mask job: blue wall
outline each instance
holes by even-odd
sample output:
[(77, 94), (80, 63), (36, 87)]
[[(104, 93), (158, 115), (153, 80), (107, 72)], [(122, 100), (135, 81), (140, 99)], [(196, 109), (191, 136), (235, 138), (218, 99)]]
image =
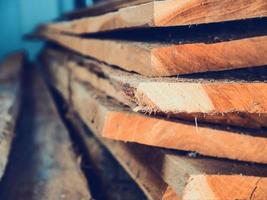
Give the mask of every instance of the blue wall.
[[(0, 35), (0, 60), (8, 53), (14, 51), (22, 49), (26, 49), (29, 53), (30, 57), (33, 59), (38, 52), (42, 46), (42, 42), (33, 42), (23, 41), (22, 37), (23, 35), (31, 32), (37, 25), (41, 23), (50, 21), (56, 18), (61, 14), (68, 11), (72, 10), (74, 5), (73, 0), (0, 0), (0, 22), (1, 26)], [(92, 2), (87, 0), (88, 4)]]

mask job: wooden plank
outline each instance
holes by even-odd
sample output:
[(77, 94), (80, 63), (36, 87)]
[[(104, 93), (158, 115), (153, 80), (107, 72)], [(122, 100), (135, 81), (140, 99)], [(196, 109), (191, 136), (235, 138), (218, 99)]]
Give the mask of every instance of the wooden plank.
[[(101, 133), (95, 125), (96, 121), (85, 121), (88, 126), (99, 139), (103, 142), (116, 158), (122, 160), (126, 158), (132, 161), (127, 162), (129, 166), (136, 166), (134, 165), (136, 158), (140, 163), (144, 162), (146, 166), (152, 170), (165, 180), (183, 199), (195, 199), (196, 196), (200, 199), (204, 199), (207, 197), (211, 199), (247, 199), (250, 197), (257, 199), (262, 199), (266, 198), (266, 182), (267, 170), (266, 165), (260, 165), (215, 159), (206, 158), (198, 156), (189, 157), (186, 153), (180, 152), (167, 151), (157, 148), (152, 148), (141, 145), (117, 142), (112, 141), (101, 138)], [(172, 199), (173, 192), (167, 193), (165, 193), (167, 199)], [(58, 88), (56, 84), (54, 86)]]
[[(83, 118), (83, 120), (95, 120), (96, 125), (102, 133), (102, 136), (110, 139), (123, 141), (134, 142), (150, 145), (168, 148), (195, 151), (205, 155), (221, 157), (254, 162), (265, 163), (267, 162), (265, 154), (267, 138), (245, 135), (229, 131), (219, 130), (204, 126), (192, 124), (180, 123), (177, 121), (171, 121), (164, 119), (155, 118), (131, 112), (126, 109), (122, 109), (122, 106), (116, 106), (111, 104), (104, 98), (94, 98), (95, 94), (90, 87), (86, 87), (76, 82), (72, 83), (72, 96), (71, 96), (74, 106)], [(96, 110), (96, 113), (89, 113), (88, 115), (89, 110)]]
[(37, 72), (31, 72), (28, 67), (24, 93), (23, 108), (20, 118), (18, 128), (19, 133), (15, 141), (14, 146), (9, 164), (7, 168), (6, 175), (3, 179), (0, 189), (0, 199), (88, 199), (92, 199), (86, 181), (82, 173), (76, 156), (72, 148), (72, 144), (66, 129), (59, 117), (55, 106), (43, 81)]
[(162, 118), (157, 118), (132, 112), (126, 107), (120, 104), (112, 98), (107, 98), (103, 93), (95, 91), (89, 84), (84, 84), (72, 78), (70, 83), (69, 98), (73, 106), (81, 116), (86, 123), (92, 122), (99, 132), (101, 132), (103, 137), (116, 140), (139, 143), (154, 146), (180, 150), (195, 151), (204, 155), (220, 157), (262, 163), (267, 163), (265, 153), (267, 140), (265, 131), (255, 132), (248, 132), (244, 130), (225, 130), (220, 127), (197, 124), (176, 120), (170, 120)]
[[(176, 193), (184, 199), (193, 199), (194, 195), (199, 195), (199, 199), (205, 199), (206, 196), (211, 197), (216, 196), (216, 199), (237, 199), (242, 197), (245, 199), (250, 195), (258, 180), (263, 178), (263, 182), (260, 183), (260, 187), (265, 192), (258, 192), (262, 194), (261, 198), (266, 197), (266, 186), (264, 185), (266, 182), (266, 175), (261, 172), (266, 173), (266, 166), (248, 166), (238, 163), (227, 162), (219, 160), (203, 158), (190, 158), (180, 152), (174, 153), (158, 149), (151, 149), (141, 145), (120, 143), (131, 157), (135, 157), (144, 162), (158, 174), (171, 186), (175, 189)], [(233, 192), (232, 188), (238, 187), (240, 185), (244, 186), (244, 188), (240, 188)], [(169, 186), (166, 190), (171, 189)], [(175, 192), (171, 192), (172, 196)], [(221, 188), (224, 188), (223, 193)], [(222, 166), (224, 167), (217, 167)]]
[(86, 56), (89, 56), (112, 65), (114, 65), (129, 71), (133, 71), (143, 75), (152, 76), (168, 76), (180, 74), (185, 74), (210, 71), (218, 71), (251, 67), (259, 66), (263, 66), (267, 64), (267, 60), (266, 56), (267, 50), (267, 36), (261, 36), (209, 44), (203, 43), (181, 44), (151, 44), (139, 42), (132, 42), (112, 40), (84, 39), (76, 37), (44, 31), (39, 33), (39, 35), (49, 40), (57, 43), (76, 52)]
[(249, 0), (245, 2), (242, 0), (238, 0), (234, 2), (230, 0), (219, 1), (217, 0), (190, 0), (185, 2), (174, 0), (153, 1), (153, 0), (147, 3), (121, 8), (119, 10), (102, 15), (93, 17), (87, 17), (75, 20), (69, 22), (50, 24), (49, 27), (55, 30), (60, 31), (79, 34), (84, 33), (88, 33), (104, 31), (124, 28), (143, 27), (160, 27), (173, 26), (197, 24), (209, 23), (252, 18), (261, 17), (267, 17), (267, 4), (265, 0)]
[[(115, 200), (119, 198), (128, 199), (144, 199), (143, 194), (139, 194), (136, 188), (136, 185), (133, 184), (130, 179), (122, 170), (114, 161), (111, 157), (101, 145), (98, 140), (91, 135), (87, 134), (83, 134), (82, 125), (74, 118), (68, 113), (66, 118), (72, 125), (75, 129), (77, 133), (80, 133), (80, 137), (84, 140), (83, 145), (87, 146), (86, 147), (86, 152), (89, 157), (93, 170), (97, 177), (100, 182), (99, 187), (103, 188), (103, 198), (111, 200)], [(55, 84), (61, 87), (59, 89), (64, 97), (68, 98), (69, 86), (69, 77), (68, 72), (63, 69), (59, 68), (54, 68), (57, 70), (52, 73), (61, 74), (62, 79), (58, 80), (52, 76), (49, 76), (51, 82), (58, 82)], [(68, 103), (71, 100), (67, 99)], [(75, 130), (71, 130), (72, 132)]]
[[(267, 85), (265, 82), (251, 81), (246, 82), (241, 80), (233, 81), (228, 79), (224, 80), (212, 80), (177, 78), (148, 78), (135, 74), (126, 72), (95, 61), (70, 54), (67, 52), (62, 52), (51, 49), (47, 49), (43, 54), (43, 60), (50, 71), (55, 74), (59, 74), (59, 79), (63, 79), (63, 87), (61, 91), (66, 93), (63, 88), (68, 88), (67, 78), (69, 69), (73, 76), (78, 80), (89, 84), (130, 107), (134, 111), (147, 113), (164, 115), (168, 117), (180, 118), (194, 121), (226, 124), (254, 128), (266, 127), (267, 117), (267, 105), (263, 98), (267, 93)], [(60, 81), (56, 78), (52, 81)], [(56, 76), (51, 75), (51, 79)], [(242, 102), (239, 101), (242, 96)], [(238, 75), (243, 73), (239, 72)]]
[[(95, 135), (114, 157), (123, 167), (127, 172), (139, 186), (146, 195), (148, 199), (153, 200), (168, 199), (168, 196), (170, 196), (174, 199), (172, 200), (179, 199), (174, 191), (157, 175), (149, 168), (143, 160), (138, 159), (138, 156), (134, 156), (128, 150), (126, 145), (122, 143), (112, 141), (103, 139), (97, 135)], [(86, 145), (89, 155), (96, 160), (103, 160), (97, 164), (103, 166), (101, 168), (107, 168), (111, 163), (102, 161), (107, 160), (107, 155), (103, 156), (103, 147), (99, 145), (99, 141), (88, 132), (80, 120), (77, 115), (72, 112), (68, 114), (71, 123), (73, 124)], [(113, 194), (110, 194), (109, 197), (113, 195), (117, 196), (119, 193), (121, 198), (122, 193), (113, 191)], [(111, 184), (115, 184), (114, 182), (114, 178)], [(108, 173), (114, 173), (114, 171)], [(106, 175), (106, 177), (111, 175)], [(128, 194), (127, 196), (132, 196)], [(106, 166), (101, 165), (105, 164)]]
[(9, 157), (12, 142), (15, 135), (15, 129), (17, 117), (19, 111), (20, 103), (20, 94), (21, 90), (20, 86), (21, 86), (20, 80), (21, 70), (24, 63), (25, 55), (22, 53), (15, 53), (10, 55), (1, 63), (0, 68), (0, 181), (4, 173)]
[(93, 16), (103, 14), (108, 12), (115, 11), (121, 8), (126, 8), (124, 7), (132, 6), (144, 3), (150, 2), (151, 0), (108, 0), (109, 1), (101, 2), (100, 2), (92, 6), (91, 6), (81, 9), (66, 13), (63, 16), (64, 19), (72, 19), (79, 18), (87, 16)]
[[(165, 200), (170, 199), (178, 199), (176, 194), (171, 187), (170, 187), (148, 168), (144, 162), (139, 160), (137, 156), (133, 157), (130, 152), (127, 151), (127, 147), (123, 144), (118, 142), (110, 141), (102, 138), (95, 135), (101, 142), (110, 152), (114, 157), (124, 168), (127, 172), (136, 182), (142, 190), (146, 195), (148, 199), (154, 200), (163, 199)], [(104, 153), (98, 141), (87, 132), (76, 114), (71, 111), (68, 114), (68, 119), (72, 124), (75, 128), (77, 132), (83, 140), (86, 146), (88, 153), (97, 165), (101, 165), (103, 167), (97, 167), (100, 168), (107, 168), (107, 166), (103, 166), (103, 160), (107, 160), (103, 158), (102, 161), (96, 161), (104, 156), (99, 154)], [(66, 83), (66, 79), (57, 79), (51, 75), (57, 72), (51, 71), (46, 70), (50, 83), (54, 83), (52, 87), (57, 89), (61, 94), (66, 101), (71, 102), (69, 86)], [(108, 197), (112, 199), (112, 194)], [(65, 72), (65, 76), (66, 74), (69, 72)], [(103, 171), (103, 169), (98, 170)], [(114, 190), (113, 193), (114, 196)]]

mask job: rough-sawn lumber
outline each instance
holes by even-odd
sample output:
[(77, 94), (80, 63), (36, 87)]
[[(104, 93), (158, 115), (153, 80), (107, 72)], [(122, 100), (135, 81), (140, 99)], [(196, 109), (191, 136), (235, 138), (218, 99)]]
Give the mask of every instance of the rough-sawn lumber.
[(49, 24), (46, 26), (56, 31), (79, 34), (84, 33), (88, 33), (111, 30), (124, 28), (143, 27), (160, 27), (173, 26), (197, 24), (209, 23), (252, 18), (261, 17), (267, 17), (267, 2), (264, 0), (247, 0), (249, 1), (239, 0), (234, 1), (228, 0), (191, 0), (187, 1), (171, 0), (165, 0), (157, 1), (151, 0), (146, 3), (120, 8), (119, 10), (102, 15), (91, 17), (86, 17), (72, 21), (60, 22), (53, 24)]
[[(267, 105), (264, 100), (267, 93), (267, 83), (258, 81), (253, 82), (249, 81), (215, 80), (176, 78), (149, 78), (126, 72), (98, 62), (63, 52), (47, 49), (43, 54), (43, 59), (51, 74), (51, 78), (54, 77), (54, 81), (65, 81), (64, 85), (68, 86), (68, 81), (65, 77), (69, 77), (68, 73), (71, 73), (73, 77), (82, 82), (91, 84), (94, 87), (102, 91), (108, 95), (129, 106), (135, 111), (153, 114), (154, 113), (167, 116), (186, 119), (215, 123), (222, 123), (232, 125), (255, 128), (266, 127), (267, 117)], [(239, 100), (242, 96), (242, 101)]]
[(97, 126), (103, 137), (116, 140), (140, 143), (150, 145), (168, 148), (195, 151), (205, 155), (248, 161), (263, 163), (267, 163), (266, 148), (267, 139), (263, 137), (247, 135), (240, 133), (212, 128), (195, 124), (189, 124), (177, 121), (171, 121), (164, 119), (151, 117), (131, 112), (121, 106), (117, 106), (116, 103), (112, 103), (105, 98), (103, 98), (91, 88), (77, 82), (72, 82), (72, 101), (75, 107), (85, 121), (95, 121), (95, 126)]
[(62, 34), (58, 34), (45, 30), (38, 33), (39, 36), (51, 41), (55, 42), (82, 55), (92, 57), (109, 64), (114, 65), (128, 71), (136, 72), (143, 75), (152, 76), (168, 76), (180, 74), (185, 74), (210, 71), (218, 71), (251, 67), (262, 66), (267, 65), (267, 60), (266, 56), (267, 50), (267, 36), (259, 36), (215, 43), (202, 43), (180, 44), (167, 44), (134, 42), (113, 40), (106, 40), (82, 38)]
[[(64, 89), (69, 93), (67, 99), (80, 115), (85, 122), (92, 122), (103, 137), (116, 140), (131, 142), (135, 142), (148, 145), (167, 148), (191, 151), (195, 151), (201, 154), (206, 155), (254, 162), (263, 163), (267, 163), (266, 153), (267, 151), (266, 145), (267, 141), (265, 132), (257, 133), (259, 135), (252, 135), (255, 133), (250, 133), (239, 130), (225, 130), (220, 127), (213, 127), (205, 125), (197, 124), (176, 120), (170, 120), (163, 118), (158, 118), (132, 112), (126, 107), (119, 103), (115, 100), (92, 88), (89, 84), (85, 84), (78, 81), (72, 77), (68, 85), (68, 89)], [(64, 87), (59, 80), (55, 86), (58, 90)]]
[[(110, 141), (101, 137), (101, 133), (96, 120), (86, 120), (85, 122), (92, 131), (107, 147), (117, 159), (121, 162), (124, 167), (134, 169), (130, 167), (136, 168), (136, 160), (139, 163), (146, 163), (146, 169), (151, 170), (158, 174), (164, 181), (169, 184), (182, 199), (214, 199), (266, 199), (266, 178), (267, 173), (265, 165), (258, 165), (238, 162), (206, 158), (197, 156), (189, 157), (186, 153), (166, 151), (161, 149), (151, 148), (140, 145)], [(166, 189), (170, 192), (170, 196), (166, 195), (163, 199), (172, 199), (174, 198), (172, 190)], [(136, 178), (141, 178), (144, 171), (142, 170), (139, 174)], [(126, 164), (122, 161), (130, 160)], [(67, 95), (64, 99), (68, 100)]]

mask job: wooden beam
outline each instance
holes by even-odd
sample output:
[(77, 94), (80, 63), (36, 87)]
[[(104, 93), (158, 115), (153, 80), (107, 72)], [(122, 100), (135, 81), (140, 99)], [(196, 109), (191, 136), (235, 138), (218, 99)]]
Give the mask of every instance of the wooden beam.
[[(266, 138), (246, 135), (230, 131), (221, 130), (199, 125), (183, 123), (176, 121), (171, 121), (164, 119), (151, 117), (131, 112), (121, 106), (107, 102), (107, 98), (91, 98), (96, 95), (90, 87), (86, 87), (78, 82), (72, 82), (72, 96), (71, 96), (74, 106), (83, 118), (84, 121), (91, 120), (95, 121), (96, 125), (102, 133), (102, 136), (110, 139), (123, 141), (134, 142), (155, 146), (176, 149), (195, 151), (205, 155), (248, 161), (263, 163), (267, 162), (265, 154), (266, 149), (265, 147), (267, 140)], [(90, 112), (90, 110), (96, 110), (96, 113)]]
[(20, 106), (21, 82), (21, 78), (20, 78), (22, 67), (24, 63), (25, 55), (22, 53), (15, 53), (8, 56), (0, 65), (0, 120), (1, 118), (0, 127), (0, 181), (4, 174), (9, 157), (12, 142), (15, 135), (15, 130), (16, 122)]
[[(169, 117), (186, 119), (193, 121), (217, 123), (254, 128), (266, 127), (267, 117), (267, 105), (263, 98), (267, 93), (267, 84), (264, 82), (252, 82), (225, 80), (212, 80), (177, 78), (148, 78), (135, 74), (126, 72), (101, 63), (65, 52), (56, 51), (52, 49), (48, 49), (43, 54), (43, 59), (50, 71), (59, 75), (63, 85), (62, 92), (67, 93), (63, 88), (67, 89), (68, 81), (68, 70), (70, 70), (73, 77), (82, 82), (89, 84), (130, 107), (134, 111), (147, 113), (164, 115)], [(239, 101), (242, 96), (242, 102)], [(55, 81), (60, 81), (55, 78)], [(51, 75), (51, 78), (55, 76)]]
[(86, 39), (60, 34), (50, 33), (52, 32), (44, 31), (39, 33), (40, 36), (52, 41), (81, 54), (85, 56), (89, 56), (112, 65), (115, 65), (128, 71), (133, 71), (143, 75), (152, 76), (168, 76), (180, 74), (186, 74), (199, 72), (227, 70), (259, 66), (263, 66), (267, 64), (267, 60), (266, 56), (267, 50), (267, 36), (261, 36), (222, 42), (207, 44), (203, 43), (181, 44), (150, 44), (139, 42), (133, 42), (110, 40)]
[(25, 91), (22, 109), (22, 114), (19, 121), (18, 129), (19, 133), (16, 141), (8, 168), (7, 168), (5, 180), (1, 183), (0, 194), (1, 199), (80, 199), (92, 199), (87, 185), (86, 180), (81, 171), (77, 157), (72, 148), (72, 143), (69, 137), (69, 134), (59, 117), (57, 110), (47, 89), (40, 75), (37, 71), (32, 72), (28, 66), (26, 81), (24, 87)]
[[(144, 161), (139, 159), (139, 157), (134, 155), (130, 152), (125, 144), (104, 139), (96, 134), (95, 137), (89, 132), (85, 128), (81, 121), (75, 113), (72, 112), (68, 114), (70, 122), (74, 125), (77, 132), (80, 135), (84, 142), (90, 155), (90, 157), (98, 163), (97, 165), (101, 165), (100, 169), (102, 172), (104, 168), (110, 167), (110, 160), (108, 163), (108, 156), (106, 153), (103, 157), (103, 152), (107, 151), (99, 144), (99, 140), (113, 156), (123, 167), (132, 178), (139, 186), (145, 194), (148, 199), (153, 200), (167, 200), (169, 195), (174, 199), (179, 199), (176, 194), (171, 187), (162, 180), (158, 175), (154, 173)], [(118, 195), (118, 191), (117, 192), (113, 191), (113, 193), (108, 196)], [(113, 172), (109, 171), (106, 177), (111, 176), (110, 173), (115, 173), (113, 169)], [(114, 177), (111, 184), (115, 184), (114, 182), (115, 178)], [(97, 160), (102, 160), (102, 162), (97, 162)], [(120, 191), (119, 195), (123, 195)], [(129, 196), (129, 190), (128, 193), (126, 196)], [(105, 166), (102, 165), (105, 164)], [(101, 175), (104, 176), (104, 174)], [(108, 185), (105, 186), (108, 187)]]
[[(265, 186), (266, 183), (267, 169), (265, 165), (260, 165), (215, 159), (206, 158), (198, 156), (189, 157), (186, 153), (169, 151), (156, 148), (147, 147), (142, 145), (118, 142), (112, 141), (102, 138), (97, 126), (95, 126), (96, 121), (85, 121), (85, 122), (95, 135), (99, 139), (104, 143), (111, 152), (125, 167), (125, 162), (121, 161), (126, 160), (130, 160), (126, 164), (126, 168), (132, 167), (136, 168), (136, 159), (140, 165), (140, 163), (145, 163), (146, 169), (150, 169), (156, 173), (171, 186), (182, 199), (193, 199), (197, 197), (201, 199), (208, 197), (211, 199), (247, 199), (250, 197), (262, 199), (266, 198), (266, 193), (267, 189)], [(173, 199), (173, 192), (171, 189), (170, 193), (165, 193), (166, 199)], [(143, 177), (142, 175), (147, 173), (147, 171), (141, 170), (138, 174), (139, 174), (138, 178)], [(79, 121), (75, 115), (75, 121)], [(81, 129), (82, 134), (87, 135), (82, 131)], [(88, 140), (85, 136), (84, 140)]]
[[(107, 97), (102, 93), (94, 89), (88, 84), (81, 83), (72, 77), (70, 82), (69, 95), (70, 103), (80, 115), (86, 123), (92, 123), (102, 135), (104, 137), (110, 139), (122, 141), (133, 142), (154, 146), (189, 151), (195, 151), (201, 154), (211, 156), (262, 163), (267, 163), (265, 150), (267, 151), (265, 147), (267, 142), (265, 131), (259, 133), (255, 132), (251, 133), (244, 130), (224, 130), (220, 127), (197, 124), (176, 120), (169, 120), (165, 118), (157, 118), (132, 112), (126, 107), (119, 103), (115, 100)], [(63, 86), (55, 86), (59, 89)]]
[[(170, 187), (148, 168), (145, 163), (136, 157), (132, 157), (132, 155), (127, 150), (127, 148), (124, 144), (104, 139), (95, 135), (98, 139), (95, 138), (89, 133), (85, 129), (82, 123), (74, 112), (70, 111), (68, 114), (68, 119), (70, 123), (74, 126), (76, 131), (83, 140), (86, 147), (88, 153), (97, 165), (102, 165), (97, 167), (98, 171), (102, 171), (109, 166), (103, 166), (103, 160), (108, 160), (103, 155), (103, 149), (100, 144), (98, 140), (103, 144), (118, 161), (132, 178), (133, 178), (142, 190), (146, 195), (148, 199), (153, 200), (165, 199), (163, 200), (174, 199), (172, 200), (178, 199), (176, 194), (171, 187)], [(70, 102), (69, 92), (70, 92), (66, 77), (68, 77), (68, 71), (65, 71), (63, 69), (55, 67), (54, 69), (59, 69), (59, 71), (50, 71), (46, 70), (48, 76), (51, 84), (53, 83), (52, 87), (57, 86), (57, 89), (66, 102)], [(51, 74), (61, 74), (60, 72), (64, 72), (65, 76), (60, 76), (64, 79), (56, 80), (58, 79)], [(102, 178), (107, 179), (103, 175), (104, 172), (102, 172)], [(111, 180), (114, 181), (114, 178)], [(113, 193), (114, 196), (114, 190)]]
[(89, 16), (94, 16), (103, 14), (109, 12), (116, 11), (121, 8), (124, 8), (130, 6), (134, 6), (139, 4), (146, 3), (150, 2), (151, 0), (108, 0), (109, 1), (101, 2), (100, 2), (92, 6), (90, 6), (86, 8), (81, 9), (70, 12), (64, 14), (63, 18), (66, 19), (74, 19)]
[(260, 17), (267, 17), (267, 4), (265, 0), (250, 0), (245, 2), (242, 0), (238, 0), (234, 2), (230, 0), (219, 1), (217, 0), (190, 0), (185, 2), (174, 0), (152, 1), (142, 4), (121, 8), (116, 11), (93, 17), (87, 17), (69, 22), (50, 24), (48, 26), (56, 30), (66, 32), (79, 34), (84, 33), (88, 33), (104, 31), (124, 28), (143, 27), (159, 27), (174, 26), (209, 23), (236, 20)]

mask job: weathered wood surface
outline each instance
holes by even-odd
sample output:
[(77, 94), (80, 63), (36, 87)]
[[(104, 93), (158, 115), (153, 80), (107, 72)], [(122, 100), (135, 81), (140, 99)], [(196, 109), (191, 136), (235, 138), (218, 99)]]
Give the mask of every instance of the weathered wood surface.
[(6, 173), (1, 183), (0, 190), (0, 199), (31, 199), (35, 200), (50, 199), (92, 199), (85, 179), (80, 169), (77, 157), (72, 149), (72, 145), (67, 131), (59, 117), (56, 108), (44, 83), (40, 76), (37, 72), (32, 74), (30, 71), (27, 71), (27, 77), (24, 79), (28, 82), (24, 86), (25, 89), (23, 95), (24, 100), (22, 114), (20, 117), (18, 128), (19, 133), (14, 143), (14, 147), (10, 157), (10, 161), (8, 165)]
[(84, 8), (69, 12), (65, 13), (63, 16), (64, 19), (74, 19), (89, 16), (93, 16), (103, 14), (109, 12), (118, 10), (118, 9), (136, 5), (149, 2), (152, 0), (109, 0), (107, 1), (99, 2), (96, 4), (95, 5)]
[[(197, 124), (176, 120), (170, 120), (162, 118), (157, 118), (132, 112), (126, 107), (120, 104), (110, 97), (106, 97), (103, 93), (95, 91), (89, 84), (84, 84), (72, 78), (70, 85), (68, 99), (71, 99), (71, 104), (79, 113), (84, 121), (88, 123), (92, 121), (98, 131), (102, 133), (102, 136), (110, 139), (130, 142), (134, 142), (154, 146), (174, 149), (194, 151), (204, 155), (234, 159), (262, 163), (266, 163), (266, 147), (267, 139), (265, 138), (266, 134), (264, 131), (252, 133), (244, 132), (246, 130), (225, 130), (220, 127), (209, 126), (201, 124)], [(63, 86), (55, 86), (59, 89)]]
[[(205, 199), (206, 195), (212, 197), (217, 197), (212, 199), (238, 199), (242, 197), (245, 199), (249, 197), (251, 193), (257, 184), (256, 182), (260, 181), (260, 187), (263, 191), (258, 191), (261, 196), (259, 198), (266, 198), (266, 186), (264, 185), (266, 182), (266, 166), (249, 166), (243, 163), (228, 162), (220, 160), (203, 158), (201, 157), (191, 158), (180, 152), (170, 152), (158, 149), (151, 149), (142, 145), (130, 144), (126, 144), (127, 151), (145, 162), (171, 186), (176, 192), (179, 195), (184, 199), (195, 199), (194, 196), (199, 194), (199, 199)], [(240, 188), (235, 191), (231, 190), (236, 187)], [(244, 188), (238, 186), (243, 184)], [(198, 179), (201, 181), (193, 182)]]
[[(173, 200), (178, 199), (176, 193), (157, 175), (151, 170), (147, 163), (140, 159), (136, 156), (132, 155), (128, 150), (127, 145), (121, 143), (108, 140), (104, 139), (98, 135), (94, 135), (100, 140), (98, 141), (87, 129), (86, 131), (84, 126), (76, 114), (73, 113), (69, 114), (71, 123), (76, 127), (76, 129), (86, 145), (91, 158), (94, 160), (102, 172), (99, 176), (104, 176), (102, 177), (106, 179), (112, 175), (119, 176), (113, 173), (116, 169), (105, 174), (102, 170), (111, 166), (110, 158), (108, 163), (107, 154), (103, 155), (103, 147), (98, 143), (100, 141), (114, 157), (123, 167), (127, 172), (139, 186), (146, 195), (148, 199), (154, 200), (167, 199), (170, 194), (173, 198), (174, 196)], [(128, 199), (131, 198), (135, 199), (136, 197), (132, 195), (126, 189), (127, 195), (121, 191), (110, 191), (107, 199), (112, 199), (112, 195), (114, 199), (118, 199), (118, 194), (122, 198), (123, 196)], [(112, 183), (110, 181), (106, 183), (106, 187), (111, 187), (111, 189), (113, 184), (118, 190), (118, 185), (116, 185), (116, 178), (113, 178)]]
[[(117, 142), (101, 138), (101, 132), (99, 132), (99, 127), (95, 125), (98, 124), (96, 120), (86, 120), (85, 122), (97, 137), (102, 141), (118, 160), (129, 159), (128, 167), (135, 166), (135, 159), (139, 160), (139, 163), (145, 162), (148, 168), (156, 173), (173, 188), (176, 193), (182, 197), (182, 199), (196, 199), (194, 198), (204, 199), (207, 197), (211, 199), (265, 199), (267, 190), (265, 185), (266, 183), (267, 170), (266, 165), (260, 165), (237, 162), (215, 159), (201, 157), (196, 155), (191, 157), (185, 153), (168, 151), (156, 148), (152, 148), (141, 145)], [(169, 186), (166, 191), (163, 199), (173, 199), (174, 192)], [(142, 170), (137, 177), (142, 177), (144, 169)], [(69, 97), (65, 97), (66, 101)], [(96, 112), (95, 110), (90, 112)], [(56, 85), (53, 86), (58, 88)]]
[[(43, 54), (43, 59), (50, 71), (54, 74), (59, 74), (58, 78), (63, 80), (58, 80), (52, 74), (51, 77), (57, 81), (61, 81), (63, 85), (61, 91), (67, 93), (63, 88), (68, 89), (68, 69), (76, 79), (85, 83), (89, 83), (94, 87), (104, 92), (108, 95), (129, 106), (135, 111), (153, 114), (154, 113), (174, 117), (186, 119), (215, 123), (220, 123), (239, 126), (257, 128), (266, 127), (267, 117), (267, 105), (264, 100), (264, 97), (267, 93), (267, 83), (257, 81), (253, 82), (249, 81), (216, 80), (212, 80), (177, 78), (146, 78), (139, 75), (126, 72), (92, 60), (69, 54), (66, 52), (59, 52), (48, 48)], [(242, 96), (242, 101), (239, 100)]]
[(15, 135), (15, 129), (17, 117), (19, 111), (20, 103), (20, 92), (21, 87), (20, 78), (22, 68), (24, 63), (25, 55), (22, 53), (17, 53), (8, 56), (0, 65), (0, 180), (5, 172), (6, 165), (8, 161), (12, 142)]
[[(252, 136), (225, 130), (216, 129), (198, 124), (189, 124), (177, 121), (171, 121), (160, 118), (155, 118), (131, 112), (127, 109), (123, 109), (123, 106), (118, 106), (105, 98), (98, 98), (91, 87), (77, 83), (79, 82), (72, 82), (72, 96), (71, 96), (74, 106), (84, 119), (82, 120), (96, 120), (95, 124), (102, 133), (102, 136), (110, 139), (123, 141), (134, 142), (150, 145), (168, 148), (195, 151), (205, 155), (221, 157), (254, 162), (265, 163), (267, 162), (266, 151), (267, 151), (266, 146), (267, 139), (263, 137)], [(91, 109), (92, 110), (96, 111), (89, 113)], [(262, 136), (266, 134), (265, 132)]]
[(74, 51), (85, 56), (89, 56), (109, 64), (117, 66), (124, 69), (124, 70), (136, 72), (143, 75), (152, 76), (168, 76), (180, 74), (186, 74), (199, 72), (218, 71), (251, 67), (262, 66), (267, 65), (267, 60), (266, 56), (267, 50), (267, 36), (259, 36), (215, 43), (203, 43), (181, 44), (150, 44), (139, 42), (133, 42), (113, 40), (86, 39), (62, 34), (58, 34), (47, 31), (40, 31), (38, 35)]
[[(183, 1), (171, 0), (155, 1), (151, 0), (150, 2), (122, 8), (116, 11), (107, 13), (99, 16), (87, 17), (71, 21), (55, 23), (46, 25), (56, 31), (79, 34), (84, 33), (88, 33), (111, 30), (124, 28), (145, 27), (160, 27), (173, 26), (197, 24), (209, 23), (252, 18), (261, 17), (267, 17), (267, 2), (264, 0), (247, 0), (249, 1), (239, 0), (235, 1), (227, 0), (220, 1), (216, 0), (191, 0), (184, 2)], [(132, 4), (140, 2), (135, 0)]]
[[(127, 147), (123, 144), (118, 142), (107, 140), (95, 135), (101, 142), (118, 161), (124, 168), (127, 172), (136, 182), (145, 194), (147, 198), (153, 200), (164, 199), (166, 200), (174, 197), (178, 198), (174, 191), (155, 174), (147, 167), (143, 161), (138, 160), (138, 157), (131, 157), (130, 152), (127, 151)], [(85, 130), (82, 123), (77, 117), (77, 115), (72, 112), (67, 115), (69, 120), (73, 125), (80, 136), (83, 140), (88, 152), (91, 158), (93, 158), (94, 162), (97, 162), (96, 165), (103, 165), (103, 157), (102, 164), (99, 160), (104, 156), (98, 155), (103, 151), (99, 144), (99, 142)], [(66, 79), (57, 79), (58, 76), (54, 76), (55, 74), (60, 75), (56, 71), (52, 71), (46, 70), (51, 86), (61, 93), (66, 102), (70, 103), (73, 100), (70, 96), (71, 89), (70, 86)], [(68, 71), (64, 71), (65, 77), (70, 77)], [(123, 192), (119, 192), (120, 196)], [(108, 198), (112, 198), (111, 194)], [(113, 191), (109, 191), (112, 192), (116, 196)], [(56, 67), (55, 69), (60, 69)], [(96, 168), (100, 168), (99, 166)], [(104, 167), (107, 168), (107, 166)], [(103, 177), (103, 171), (102, 174)]]

